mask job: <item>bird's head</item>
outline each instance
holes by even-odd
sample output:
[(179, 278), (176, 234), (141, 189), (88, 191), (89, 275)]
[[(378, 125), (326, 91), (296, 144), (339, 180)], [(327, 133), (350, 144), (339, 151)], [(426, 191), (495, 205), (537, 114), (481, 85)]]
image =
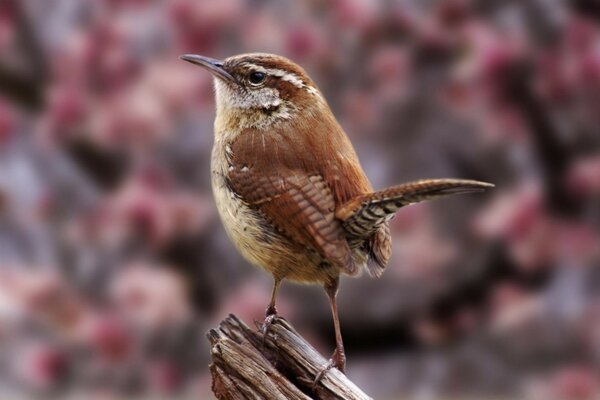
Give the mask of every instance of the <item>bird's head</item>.
[(182, 55), (181, 59), (200, 66), (208, 70), (215, 78), (217, 113), (232, 113), (246, 119), (249, 115), (257, 123), (264, 124), (292, 118), (303, 110), (310, 109), (325, 102), (320, 92), (312, 80), (300, 66), (286, 58), (278, 55), (259, 53), (249, 53), (230, 57), (222, 61), (198, 55)]

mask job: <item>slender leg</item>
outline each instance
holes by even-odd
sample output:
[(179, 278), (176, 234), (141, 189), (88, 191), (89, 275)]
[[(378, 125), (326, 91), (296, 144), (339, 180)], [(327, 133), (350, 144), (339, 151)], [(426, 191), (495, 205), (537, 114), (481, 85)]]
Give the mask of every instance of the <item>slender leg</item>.
[(270, 302), (266, 310), (266, 317), (268, 317), (273, 315), (277, 316), (276, 301), (276, 297), (281, 283), (281, 279), (279, 278), (274, 277), (274, 281), (271, 298)]
[(345, 372), (346, 359), (340, 326), (337, 308), (336, 297), (339, 285), (339, 279), (338, 277), (332, 285), (326, 285), (325, 289), (329, 298), (334, 324), (336, 344), (336, 348), (333, 354), (332, 359), (335, 367), (343, 373)]
[(266, 310), (266, 316), (261, 329), (262, 332), (265, 336), (268, 332), (269, 328), (277, 317), (276, 298), (280, 285), (282, 281), (280, 278), (274, 277), (274, 284), (273, 286), (271, 300)]
[(343, 373), (345, 372), (346, 359), (339, 321), (337, 309), (336, 297), (339, 285), (339, 277), (334, 280), (329, 282), (324, 285), (325, 290), (329, 298), (334, 324), (336, 344), (336, 347), (330, 360), (319, 372), (315, 378), (314, 385), (318, 383), (326, 372), (333, 367), (335, 367)]

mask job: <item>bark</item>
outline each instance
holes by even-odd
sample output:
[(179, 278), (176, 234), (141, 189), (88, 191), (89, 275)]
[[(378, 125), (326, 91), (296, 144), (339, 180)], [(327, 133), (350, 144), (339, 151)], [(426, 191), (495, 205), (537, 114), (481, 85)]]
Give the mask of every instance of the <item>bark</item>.
[(285, 400), (332, 399), (365, 400), (370, 398), (337, 369), (333, 368), (328, 371), (317, 385), (313, 385), (314, 378), (327, 362), (319, 353), (298, 334), (288, 322), (280, 318), (276, 319), (265, 336), (247, 326), (233, 314), (222, 321), (217, 329), (211, 329), (207, 335), (211, 345), (212, 362), (209, 368), (213, 379), (212, 389), (218, 399), (280, 399)]

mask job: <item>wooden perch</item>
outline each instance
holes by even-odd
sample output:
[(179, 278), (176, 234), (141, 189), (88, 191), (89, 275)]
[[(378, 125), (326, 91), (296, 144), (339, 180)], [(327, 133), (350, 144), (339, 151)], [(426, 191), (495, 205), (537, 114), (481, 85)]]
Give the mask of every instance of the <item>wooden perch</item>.
[(268, 333), (265, 337), (260, 333), (251, 329), (235, 316), (231, 315), (222, 321), (217, 329), (212, 329), (206, 334), (211, 344), (212, 363), (210, 369), (213, 381), (212, 390), (218, 399), (280, 399), (284, 400), (333, 399), (365, 400), (370, 398), (337, 369), (333, 368), (326, 373), (313, 389), (314, 378), (327, 361), (291, 327), (290, 323), (278, 317), (270, 327)]

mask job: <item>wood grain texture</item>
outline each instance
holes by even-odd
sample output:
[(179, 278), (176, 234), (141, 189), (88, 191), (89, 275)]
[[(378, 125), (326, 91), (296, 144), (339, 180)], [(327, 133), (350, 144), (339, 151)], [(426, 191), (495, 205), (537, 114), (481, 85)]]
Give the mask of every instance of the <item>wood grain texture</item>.
[(336, 369), (332, 369), (325, 374), (319, 384), (313, 388), (313, 381), (317, 373), (328, 362), (299, 335), (287, 321), (279, 318), (275, 320), (266, 337), (248, 327), (233, 314), (222, 321), (217, 329), (210, 330), (207, 335), (211, 345), (212, 362), (210, 369), (213, 379), (213, 392), (218, 399), (285, 399), (296, 400), (319, 399), (329, 400), (334, 399), (365, 400), (371, 399), (344, 375)]

